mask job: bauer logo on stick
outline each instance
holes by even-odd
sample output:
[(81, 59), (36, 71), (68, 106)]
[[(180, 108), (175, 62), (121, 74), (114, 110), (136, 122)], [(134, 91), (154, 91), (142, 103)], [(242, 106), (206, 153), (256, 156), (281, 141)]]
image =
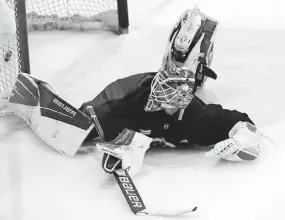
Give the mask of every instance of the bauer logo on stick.
[(128, 173), (121, 169), (121, 170), (114, 172), (115, 176), (120, 187), (130, 207), (135, 214), (142, 211), (142, 210), (146, 209), (146, 208), (135, 186), (133, 182), (129, 176)]

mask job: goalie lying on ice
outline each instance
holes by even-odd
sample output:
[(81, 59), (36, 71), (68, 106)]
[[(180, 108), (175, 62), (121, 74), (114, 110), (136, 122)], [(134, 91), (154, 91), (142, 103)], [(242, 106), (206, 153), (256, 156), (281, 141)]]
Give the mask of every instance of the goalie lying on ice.
[[(183, 68), (169, 68), (156, 72), (137, 74), (118, 80), (110, 84), (92, 100), (83, 104), (79, 110), (75, 108), (57, 95), (47, 83), (36, 79), (26, 74), (19, 74), (15, 85), (9, 99), (9, 108), (29, 123), (34, 132), (49, 145), (60, 152), (70, 156), (74, 156), (83, 142), (90, 140), (99, 136), (93, 125), (86, 109), (87, 106), (92, 106), (105, 133), (105, 140), (112, 142), (100, 143), (99, 147), (105, 154), (105, 160), (108, 154), (123, 159), (121, 152), (128, 152), (136, 156), (132, 159), (128, 159), (125, 161), (136, 161), (139, 165), (148, 146), (159, 145), (172, 147), (187, 142), (186, 147), (191, 143), (204, 146), (214, 146), (208, 154), (215, 155), (228, 160), (253, 160), (259, 156), (259, 148), (260, 134), (247, 114), (234, 110), (223, 109), (221, 105), (207, 104), (194, 95), (195, 80), (193, 72)], [(107, 168), (109, 162), (104, 160), (106, 170), (112, 170), (116, 168)], [(126, 162), (126, 167), (131, 167), (130, 162)], [(139, 137), (139, 141), (132, 139)], [(117, 165), (123, 164), (117, 161)]]
[[(198, 75), (216, 76), (210, 68), (212, 49), (208, 41), (206, 49), (210, 56), (206, 59), (202, 59), (198, 64), (191, 59), (187, 63), (177, 62), (182, 52), (169, 53), (174, 49), (167, 50), (162, 70), (155, 72), (136, 74), (113, 82), (92, 100), (83, 104), (78, 110), (55, 94), (48, 84), (25, 74), (19, 74), (16, 83), (10, 96), (8, 105), (13, 111), (28, 122), (37, 135), (53, 148), (60, 152), (73, 157), (83, 142), (99, 137), (98, 133), (91, 121), (87, 107), (92, 105), (105, 134), (105, 142), (99, 143), (99, 148), (103, 153), (103, 167), (107, 172), (111, 172), (118, 168), (122, 167), (129, 170), (132, 176), (140, 171), (145, 152), (153, 145), (158, 145), (174, 147), (186, 142), (185, 148), (191, 143), (204, 146), (211, 146), (205, 156), (216, 156), (228, 160), (255, 160), (260, 154), (259, 144), (262, 136), (246, 113), (233, 110), (223, 109), (221, 105), (213, 104), (206, 104), (195, 95), (196, 89), (202, 82)], [(199, 18), (198, 10), (194, 10), (197, 16), (195, 18)], [(194, 18), (191, 14), (185, 18)]]
[[(105, 133), (105, 139), (110, 142), (98, 144), (100, 149), (104, 152), (103, 166), (106, 171), (112, 171), (120, 166), (124, 168), (129, 168), (132, 176), (137, 173), (142, 162), (143, 156), (145, 152), (150, 146), (159, 145), (173, 147), (176, 145), (187, 147), (191, 143), (204, 146), (213, 146), (206, 155), (217, 156), (227, 160), (253, 160), (257, 158), (259, 154), (259, 143), (262, 135), (256, 128), (254, 124), (247, 114), (234, 110), (223, 109), (221, 105), (213, 104), (206, 104), (194, 95), (195, 87), (195, 75), (189, 70), (185, 68), (173, 67), (158, 72), (137, 74), (118, 80), (109, 85), (98, 95), (92, 100), (83, 104), (79, 109), (88, 115), (87, 107), (92, 106)], [(89, 140), (98, 137), (97, 129), (93, 129), (86, 139)], [(126, 139), (127, 143), (116, 140)], [(135, 158), (130, 159), (131, 155), (136, 155)], [(136, 140), (139, 136), (141, 143)], [(132, 168), (137, 171), (132, 172)], [(134, 131), (137, 135), (132, 134)]]
[(9, 98), (9, 108), (28, 122), (35, 133), (49, 145), (58, 151), (70, 156), (74, 156), (83, 142), (99, 137), (99, 135), (88, 115), (87, 107), (92, 106), (104, 131), (106, 142), (98, 144), (100, 150), (104, 152), (103, 165), (105, 171), (110, 172), (122, 166), (130, 171), (131, 176), (137, 174), (141, 167), (145, 152), (150, 146), (157, 145), (173, 147), (184, 142), (185, 148), (191, 143), (206, 146), (214, 146), (206, 155), (217, 156), (227, 160), (253, 160), (259, 156), (259, 143), (261, 135), (247, 114), (234, 110), (223, 109), (221, 105), (207, 104), (194, 95), (195, 81), (195, 76), (189, 69), (175, 67), (156, 72), (137, 74), (116, 81), (107, 86), (103, 91), (92, 100), (83, 104), (79, 110), (63, 100), (53, 91), (49, 85), (26, 74), (19, 74), (15, 85)]

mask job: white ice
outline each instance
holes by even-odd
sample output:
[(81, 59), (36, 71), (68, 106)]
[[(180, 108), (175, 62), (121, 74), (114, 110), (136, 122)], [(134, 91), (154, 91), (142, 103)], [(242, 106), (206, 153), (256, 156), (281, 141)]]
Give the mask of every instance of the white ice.
[[(191, 8), (196, 4), (203, 11), (221, 22), (216, 38), (213, 66), (218, 75), (217, 81), (209, 79), (199, 95), (208, 102), (219, 103), (228, 108), (247, 112), (263, 133), (272, 140), (265, 139), (259, 160), (248, 163), (232, 163), (203, 157), (203, 151), (183, 150), (152, 150), (147, 153), (142, 172), (134, 180), (147, 207), (164, 209), (198, 205), (198, 212), (176, 219), (215, 220), (285, 220), (285, 197), (284, 182), (285, 157), (284, 150), (285, 116), (284, 112), (285, 102), (284, 96), (285, 44), (285, 4), (283, 0), (273, 0), (269, 1), (249, 0), (230, 1), (220, 0), (211, 1), (207, 0), (194, 1), (180, 0), (129, 0), (130, 30), (128, 35), (118, 36), (108, 32), (34, 32), (29, 34), (30, 54), (32, 75), (48, 82), (64, 98), (77, 107), (95, 96), (109, 83), (117, 78), (145, 71), (156, 71), (160, 66), (169, 32), (179, 15), (187, 8)], [(67, 158), (54, 151), (46, 145), (18, 118), (10, 118), (0, 119), (0, 220), (59, 220), (130, 219), (155, 219), (155, 217), (137, 217), (132, 213), (112, 176), (106, 175), (101, 168), (100, 158), (97, 151), (87, 154), (78, 154), (72, 159)]]

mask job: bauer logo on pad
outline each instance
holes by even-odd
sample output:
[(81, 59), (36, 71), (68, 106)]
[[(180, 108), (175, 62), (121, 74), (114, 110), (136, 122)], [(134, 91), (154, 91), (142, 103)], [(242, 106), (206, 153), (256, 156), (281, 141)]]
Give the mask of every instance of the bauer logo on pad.
[(62, 99), (57, 95), (49, 89), (49, 87), (45, 84), (40, 82), (39, 87), (40, 97), (40, 101), (41, 115), (47, 117), (63, 122), (73, 125), (82, 129), (86, 130), (90, 127), (91, 121), (89, 117), (68, 103)]
[(74, 117), (76, 116), (76, 112), (69, 107), (65, 104), (60, 101), (56, 98), (53, 99), (53, 103), (55, 103), (57, 105), (68, 114)]

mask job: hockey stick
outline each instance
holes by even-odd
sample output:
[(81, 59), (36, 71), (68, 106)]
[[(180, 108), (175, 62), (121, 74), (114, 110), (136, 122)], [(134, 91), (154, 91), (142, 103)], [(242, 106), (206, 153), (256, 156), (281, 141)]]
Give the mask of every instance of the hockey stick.
[[(181, 215), (187, 213), (193, 212), (197, 210), (197, 206), (184, 210), (171, 212), (151, 211), (147, 210), (141, 197), (132, 179), (129, 175), (127, 170), (123, 169), (118, 169), (120, 170), (115, 170), (113, 173), (116, 180), (130, 208), (134, 214), (139, 215), (165, 216), (174, 216)], [(104, 142), (104, 133), (102, 128), (99, 122), (92, 106), (89, 106), (86, 108), (89, 113), (91, 118), (93, 121), (95, 125), (95, 127), (99, 135), (102, 142)]]

